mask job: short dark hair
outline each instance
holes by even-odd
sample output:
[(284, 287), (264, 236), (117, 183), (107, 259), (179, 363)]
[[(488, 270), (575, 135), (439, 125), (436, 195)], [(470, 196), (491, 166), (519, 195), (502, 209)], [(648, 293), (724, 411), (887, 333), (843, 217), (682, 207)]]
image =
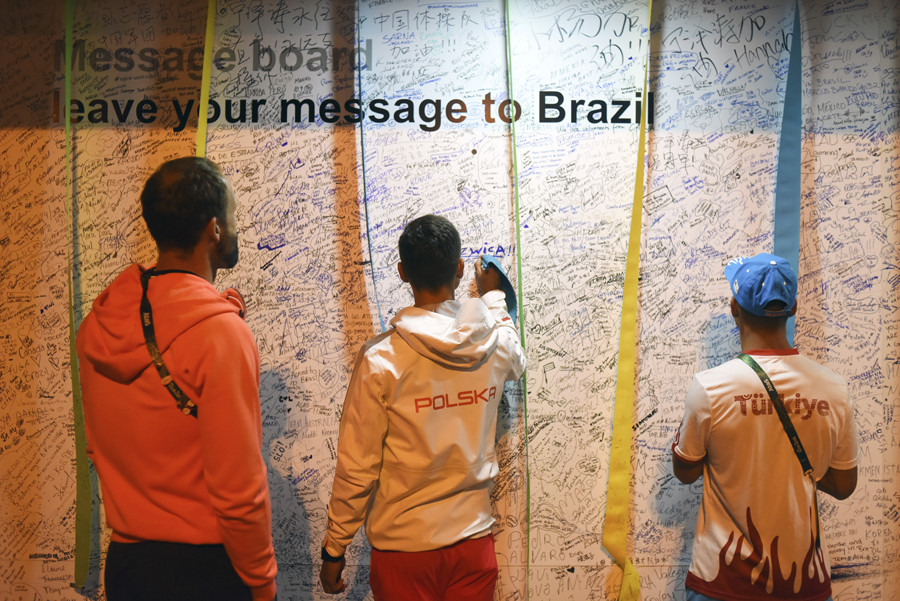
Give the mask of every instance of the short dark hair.
[(458, 232), (452, 223), (444, 217), (433, 215), (426, 215), (415, 219), (407, 224), (399, 239), (399, 253), (404, 272), (411, 285), (419, 289), (434, 291), (452, 283), (456, 277), (458, 263), (461, 256), (461, 240)]
[(178, 249), (188, 251), (194, 248), (199, 240), (202, 231), (211, 218), (226, 219), (228, 185), (219, 167), (214, 162), (202, 157), (183, 157), (164, 162), (147, 181), (141, 195), (142, 214), (151, 235), (161, 250)]
[[(741, 307), (741, 316), (742, 320), (753, 328), (759, 330), (777, 330), (784, 327), (791, 315), (768, 316), (762, 316), (756, 315), (746, 310)], [(768, 311), (780, 311), (784, 310), (786, 305), (783, 301), (773, 300), (768, 303), (764, 308)]]

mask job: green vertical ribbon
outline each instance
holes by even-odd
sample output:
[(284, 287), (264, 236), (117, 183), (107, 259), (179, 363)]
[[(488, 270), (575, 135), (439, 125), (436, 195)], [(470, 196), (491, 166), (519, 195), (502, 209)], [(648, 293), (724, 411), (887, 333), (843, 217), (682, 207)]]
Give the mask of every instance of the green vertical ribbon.
[[(505, 17), (507, 65), (507, 77), (510, 118), (510, 136), (513, 179), (513, 192), (516, 246), (516, 270), (519, 330), (522, 348), (526, 349), (525, 332), (525, 317), (526, 311), (523, 292), (521, 231), (519, 181), (517, 162), (517, 149), (515, 127), (516, 113), (513, 89), (513, 78), (511, 42), (510, 6), (511, 0), (505, 2)], [(522, 377), (522, 401), (525, 493), (526, 497), (525, 535), (526, 555), (525, 561), (526, 573), (525, 599), (530, 599), (530, 541), (531, 511), (528, 424), (527, 397), (527, 368)]]
[(75, 521), (75, 547), (74, 588), (83, 589), (89, 570), (91, 547), (92, 515), (92, 500), (93, 496), (86, 445), (84, 418), (76, 344), (76, 331), (74, 285), (74, 232), (73, 139), (71, 120), (73, 39), (75, 4), (74, 0), (66, 0), (65, 11), (65, 107), (64, 112), (66, 189), (65, 194), (68, 223), (67, 233), (68, 241), (68, 253), (67, 270), (70, 370), (70, 377), (72, 389), (76, 477)]
[(638, 287), (644, 179), (645, 141), (647, 117), (647, 80), (650, 56), (649, 31), (652, 0), (648, 4), (648, 49), (643, 79), (643, 100), (639, 136), (633, 202), (627, 254), (622, 307), (616, 390), (606, 508), (602, 542), (623, 572), (621, 589), (618, 597), (620, 601), (637, 601), (640, 596), (640, 578), (627, 553), (628, 535), (630, 526), (629, 513), (631, 494), (634, 394), (637, 337)]
[(196, 156), (201, 157), (206, 156), (207, 127), (209, 99), (209, 90), (211, 83), (212, 52), (213, 48), (216, 10), (216, 0), (209, 0), (207, 14), (204, 42), (204, 54), (199, 106), (197, 135), (196, 142)]

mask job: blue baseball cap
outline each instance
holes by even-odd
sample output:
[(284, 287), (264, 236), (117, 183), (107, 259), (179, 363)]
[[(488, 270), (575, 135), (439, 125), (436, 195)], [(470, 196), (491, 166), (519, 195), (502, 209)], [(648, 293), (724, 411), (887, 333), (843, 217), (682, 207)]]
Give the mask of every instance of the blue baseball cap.
[[(741, 308), (754, 315), (766, 317), (776, 317), (790, 314), (796, 303), (797, 279), (793, 269), (786, 259), (767, 253), (761, 253), (752, 257), (739, 257), (729, 261), (725, 268), (725, 275), (730, 285), (733, 296)], [(782, 301), (785, 306), (783, 310), (767, 311), (765, 307), (772, 301)]]

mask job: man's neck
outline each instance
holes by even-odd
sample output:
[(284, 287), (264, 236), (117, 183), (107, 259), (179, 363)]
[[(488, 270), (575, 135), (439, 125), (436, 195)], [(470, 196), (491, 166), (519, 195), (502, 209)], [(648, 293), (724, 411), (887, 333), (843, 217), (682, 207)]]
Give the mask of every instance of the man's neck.
[(413, 288), (414, 302), (414, 306), (421, 308), (425, 306), (436, 305), (442, 302), (455, 299), (455, 291), (447, 287), (434, 291)]
[(741, 332), (741, 348), (743, 352), (750, 350), (774, 350), (789, 349), (793, 348), (788, 340), (784, 329), (771, 332), (748, 331)]
[(157, 263), (155, 268), (157, 271), (168, 270), (177, 270), (188, 271), (195, 274), (213, 284), (217, 270), (211, 264), (207, 255), (205, 253), (197, 252), (196, 248), (194, 252), (186, 252), (174, 250), (159, 251)]

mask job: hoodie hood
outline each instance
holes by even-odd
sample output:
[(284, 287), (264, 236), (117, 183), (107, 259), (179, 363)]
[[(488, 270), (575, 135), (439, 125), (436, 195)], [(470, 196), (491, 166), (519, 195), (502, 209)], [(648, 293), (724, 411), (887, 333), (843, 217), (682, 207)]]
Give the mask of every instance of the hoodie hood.
[(496, 321), (480, 298), (461, 301), (452, 300), (428, 307), (408, 307), (401, 310), (391, 321), (398, 334), (419, 354), (443, 366), (459, 369), (477, 368), (487, 360), (497, 347), (499, 334)]
[[(140, 276), (146, 268), (133, 264), (124, 271), (95, 299), (91, 311), (79, 328), (77, 342), (80, 353), (89, 360), (98, 373), (117, 382), (126, 383), (132, 381), (152, 363), (145, 341), (140, 318), (140, 302), (142, 295)], [(188, 329), (207, 318), (223, 313), (241, 314), (239, 308), (221, 295), (205, 279), (190, 273), (174, 272), (151, 277), (148, 287), (148, 298), (151, 304), (156, 338), (161, 353), (165, 353), (172, 341)]]

